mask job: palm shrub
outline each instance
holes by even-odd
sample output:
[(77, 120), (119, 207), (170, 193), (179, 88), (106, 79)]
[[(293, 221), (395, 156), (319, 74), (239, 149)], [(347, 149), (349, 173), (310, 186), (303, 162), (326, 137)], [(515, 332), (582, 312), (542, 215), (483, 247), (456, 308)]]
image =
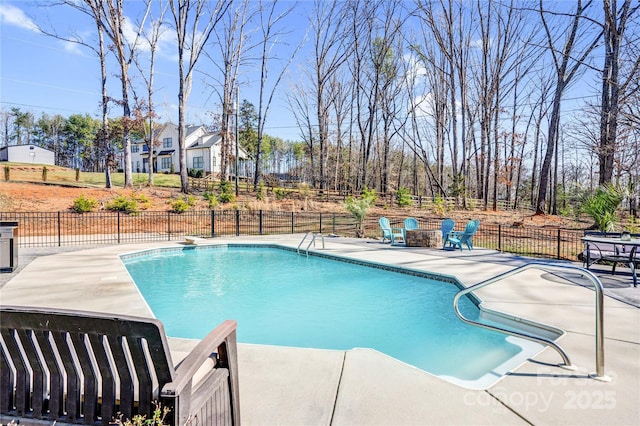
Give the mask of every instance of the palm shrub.
[(606, 184), (597, 188), (594, 193), (585, 195), (582, 201), (581, 210), (594, 220), (594, 225), (599, 230), (603, 232), (608, 232), (614, 229), (617, 218), (616, 210), (622, 202), (626, 194), (626, 190), (622, 187), (611, 184)]
[(363, 226), (362, 226), (368, 210), (375, 202), (377, 198), (374, 190), (369, 190), (365, 188), (360, 198), (348, 197), (344, 205), (347, 211), (353, 216), (356, 221), (356, 234), (357, 238), (362, 238), (364, 235)]

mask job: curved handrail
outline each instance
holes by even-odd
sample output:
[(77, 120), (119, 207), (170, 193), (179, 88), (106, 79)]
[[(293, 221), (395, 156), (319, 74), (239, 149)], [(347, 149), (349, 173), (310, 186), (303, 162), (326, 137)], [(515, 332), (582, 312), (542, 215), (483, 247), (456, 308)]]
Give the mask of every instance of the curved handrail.
[(599, 279), (589, 271), (583, 268), (571, 265), (559, 264), (553, 264), (541, 262), (531, 262), (483, 281), (460, 291), (454, 297), (453, 303), (456, 314), (463, 322), (483, 328), (492, 330), (519, 337), (549, 346), (558, 352), (561, 356), (567, 368), (573, 368), (568, 356), (563, 349), (554, 342), (549, 339), (478, 322), (464, 317), (460, 311), (458, 305), (459, 299), (463, 296), (476, 290), (482, 288), (527, 269), (532, 269), (536, 268), (549, 272), (556, 270), (571, 269), (577, 271), (587, 278), (594, 284), (596, 296), (596, 371), (594, 378), (605, 381), (611, 380), (604, 373), (604, 343), (603, 320), (603, 286)]
[(316, 233), (309, 231), (307, 232), (306, 232), (303, 238), (299, 244), (297, 248), (297, 253), (300, 254), (300, 248), (307, 237), (311, 233), (312, 237), (308, 244), (306, 248), (306, 255), (308, 256), (310, 246), (313, 244), (315, 248), (315, 241), (318, 235), (319, 236), (320, 236), (322, 240), (322, 247), (324, 250), (325, 246), (324, 235), (321, 233)]

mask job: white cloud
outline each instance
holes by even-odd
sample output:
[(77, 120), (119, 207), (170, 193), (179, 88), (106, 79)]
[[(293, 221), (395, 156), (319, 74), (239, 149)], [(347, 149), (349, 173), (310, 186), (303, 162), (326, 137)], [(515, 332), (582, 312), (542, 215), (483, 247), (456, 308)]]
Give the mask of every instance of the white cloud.
[(66, 51), (73, 54), (80, 55), (84, 54), (84, 53), (81, 46), (77, 43), (72, 42), (68, 41), (63, 42), (63, 44), (65, 51)]
[(16, 26), (30, 31), (39, 32), (38, 26), (20, 9), (14, 6), (6, 4), (0, 4), (0, 23)]

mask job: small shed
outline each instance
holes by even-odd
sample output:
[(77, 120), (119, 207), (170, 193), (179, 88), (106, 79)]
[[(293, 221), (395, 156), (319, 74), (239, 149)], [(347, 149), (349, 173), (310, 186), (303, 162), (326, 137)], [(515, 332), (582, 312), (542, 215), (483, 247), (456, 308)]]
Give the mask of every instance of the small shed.
[(55, 165), (55, 153), (52, 151), (36, 145), (29, 144), (27, 145), (13, 145), (0, 148), (0, 161), (4, 161), (25, 163), (36, 164)]

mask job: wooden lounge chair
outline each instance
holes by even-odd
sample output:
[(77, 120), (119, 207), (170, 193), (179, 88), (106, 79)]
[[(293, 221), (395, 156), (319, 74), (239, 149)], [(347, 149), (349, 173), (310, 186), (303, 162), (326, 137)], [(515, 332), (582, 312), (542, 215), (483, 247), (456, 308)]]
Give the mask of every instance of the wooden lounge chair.
[(240, 425), (235, 321), (225, 321), (202, 340), (177, 367), (173, 365), (162, 323), (154, 319), (76, 311), (67, 311), (35, 308), (0, 306), (0, 330), (2, 337), (0, 350), (0, 415), (25, 423), (38, 419), (51, 422), (97, 424), (107, 425), (119, 417), (124, 421), (138, 414), (151, 418), (156, 402), (170, 409), (165, 421), (173, 425), (197, 424), (202, 425), (224, 424)]

